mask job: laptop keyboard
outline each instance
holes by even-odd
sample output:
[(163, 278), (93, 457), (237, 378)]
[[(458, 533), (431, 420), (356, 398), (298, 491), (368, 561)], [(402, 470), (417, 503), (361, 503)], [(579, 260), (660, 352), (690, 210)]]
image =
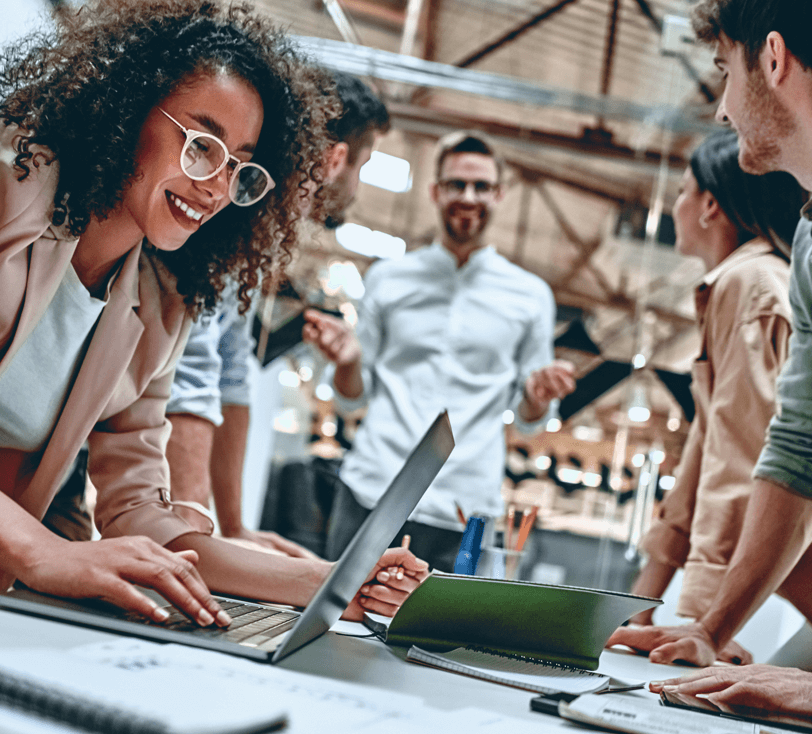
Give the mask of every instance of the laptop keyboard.
[[(201, 627), (191, 620), (184, 614), (171, 606), (163, 607), (169, 614), (169, 618), (164, 623), (147, 622), (171, 630), (187, 632), (199, 636), (214, 638), (256, 647), (262, 647), (273, 638), (291, 628), (300, 615), (299, 612), (280, 609), (265, 605), (259, 605), (228, 599), (214, 597), (223, 609), (231, 616), (233, 621), (228, 628)], [(145, 622), (143, 618), (137, 615), (128, 615), (132, 621)]]

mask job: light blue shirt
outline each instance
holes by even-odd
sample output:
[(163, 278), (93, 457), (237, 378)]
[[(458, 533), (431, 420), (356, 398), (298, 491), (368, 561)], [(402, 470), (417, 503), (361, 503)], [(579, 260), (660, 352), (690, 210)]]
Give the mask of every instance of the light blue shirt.
[(542, 280), (513, 264), (490, 247), (475, 251), (461, 268), (447, 248), (437, 243), (394, 260), (379, 261), (371, 267), (365, 279), (366, 291), (359, 310), (358, 335), (363, 352), (364, 393), (357, 401), (344, 400), (336, 391), (339, 407), (346, 412), (368, 402), (369, 408), (339, 473), (363, 507), (372, 508), (439, 411), (448, 409), (457, 446), (413, 514), (412, 520), (437, 527), (460, 530), (454, 503), (458, 502), (467, 516), (473, 513), (502, 514), (500, 488), (504, 472), (505, 448), (503, 413), (508, 407), (516, 412), (517, 428), (527, 433), (540, 429), (544, 420), (529, 425), (520, 421), (517, 410), (527, 376), (552, 362), (555, 306), (551, 290)]
[(218, 426), (223, 423), (221, 405), (250, 405), (250, 387), (248, 377), (248, 360), (253, 350), (254, 342), (250, 330), (250, 319), (238, 313), (238, 303), (236, 287), (226, 291), (214, 314), (200, 317), (192, 327), (188, 342), (178, 363), (166, 413), (189, 413), (208, 420)]

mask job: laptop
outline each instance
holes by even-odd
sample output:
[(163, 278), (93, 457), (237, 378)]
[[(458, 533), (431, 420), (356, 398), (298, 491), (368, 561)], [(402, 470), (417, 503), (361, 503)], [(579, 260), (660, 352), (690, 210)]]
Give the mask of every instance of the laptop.
[[(240, 656), (259, 661), (275, 663), (325, 632), (338, 620), (442, 467), (455, 445), (447, 412), (442, 412), (434, 421), (407, 459), (379, 502), (359, 529), (304, 611), (300, 612), (285, 606), (255, 603), (235, 598), (215, 597), (235, 621), (227, 628), (201, 628), (172, 606), (165, 606), (171, 617), (162, 625), (98, 600), (76, 600), (50, 596), (24, 589), (16, 589), (0, 596), (0, 609), (157, 641), (183, 644)], [(167, 602), (150, 589), (144, 591), (164, 606)]]

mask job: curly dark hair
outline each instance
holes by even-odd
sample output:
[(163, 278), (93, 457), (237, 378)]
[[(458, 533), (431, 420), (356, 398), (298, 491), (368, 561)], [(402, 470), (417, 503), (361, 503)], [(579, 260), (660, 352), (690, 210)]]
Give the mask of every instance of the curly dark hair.
[(53, 225), (64, 226), (72, 236), (80, 236), (92, 218), (103, 219), (116, 207), (135, 175), (135, 154), (140, 133), (149, 112), (173, 91), (203, 75), (227, 70), (255, 87), (264, 105), (264, 120), (253, 160), (266, 168), (278, 184), (264, 199), (249, 207), (229, 206), (195, 232), (184, 246), (173, 253), (149, 249), (177, 279), (177, 288), (192, 315), (214, 307), (229, 275), (238, 279), (241, 310), (246, 310), (261, 275), (277, 279), (290, 259), (304, 196), (321, 185), (320, 161), (330, 139), (325, 126), (341, 112), (331, 77), (300, 57), (285, 36), (251, 6), (240, 2), (227, 7), (210, 0), (93, 0), (76, 11), (60, 12), (58, 28), (52, 33), (35, 33), (0, 55), (0, 120), (18, 126), (23, 134), (15, 138), (15, 166), (23, 180), (43, 160), (30, 149), (35, 145), (47, 148), (59, 164), (59, 180), (54, 200)]

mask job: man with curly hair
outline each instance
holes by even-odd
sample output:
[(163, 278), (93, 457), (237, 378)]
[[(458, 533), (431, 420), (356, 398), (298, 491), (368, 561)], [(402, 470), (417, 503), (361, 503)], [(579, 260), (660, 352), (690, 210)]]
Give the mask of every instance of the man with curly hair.
[[(608, 641), (648, 651), (652, 661), (662, 663), (680, 660), (708, 666), (765, 599), (780, 587), (790, 592), (794, 604), (812, 621), (812, 551), (809, 530), (812, 519), (812, 410), (812, 206), (806, 205), (793, 242), (790, 287), (793, 329), (788, 356), (777, 383), (778, 401), (765, 444), (754, 471), (754, 484), (736, 549), (709, 610), (694, 623), (676, 627), (621, 628)], [(809, 191), (812, 187), (812, 46), (808, 38), (812, 9), (808, 0), (702, 0), (693, 11), (693, 23), (701, 41), (715, 45), (716, 61), (727, 83), (716, 118), (732, 126), (740, 138), (739, 162), (745, 171), (757, 174), (778, 170), (788, 171)], [(704, 694), (723, 709), (740, 706), (812, 716), (812, 675), (798, 670), (759, 665), (739, 668), (710, 668), (689, 677), (652, 684), (652, 691), (672, 687), (686, 694)]]
[[(250, 420), (248, 372), (253, 346), (249, 320), (238, 312), (237, 303), (224, 301), (212, 318), (199, 320), (192, 328), (189, 340), (178, 365), (167, 410), (173, 429), (167, 448), (173, 497), (208, 506), (210, 494), (214, 500), (220, 530), (223, 536), (256, 542), (274, 550), (296, 557), (314, 557), (310, 551), (274, 532), (249, 530), (243, 524), (241, 511), (242, 475)], [(349, 74), (332, 72), (342, 112), (328, 123), (328, 130), (334, 142), (326, 152), (325, 181), (321, 193), (323, 204), (312, 215), (325, 220), (328, 227), (338, 226), (358, 187), (361, 167), (368, 161), (377, 138), (388, 130), (390, 122), (387, 109), (367, 85)]]
[[(185, 0), (97, 0), (62, 18), (55, 34), (34, 36), (5, 53), (0, 64), (0, 481), (0, 585), (5, 589), (15, 578), (37, 590), (62, 596), (99, 597), (159, 621), (167, 615), (131, 584), (153, 587), (202, 625), (230, 623), (208, 592), (206, 583), (222, 592), (303, 605), (330, 571), (328, 562), (281, 557), (243, 549), (211, 536), (212, 522), (191, 504), (172, 501), (164, 449), (171, 428), (164, 415), (175, 366), (196, 313), (214, 307), (227, 281), (237, 280), (239, 300), (246, 309), (261, 273), (273, 279), (295, 241), (295, 225), (301, 214), (302, 187), (322, 184), (321, 164), (329, 141), (325, 125), (338, 111), (324, 74), (301, 61), (286, 39), (248, 5)], [(89, 445), (88, 473), (97, 489), (96, 522), (103, 539), (97, 542), (66, 542), (39, 523), (83, 442)], [(400, 550), (387, 552), (346, 613), (359, 619), (364, 609), (391, 614), (425, 574), (425, 564)], [(402, 580), (382, 572), (395, 564), (406, 568)]]

